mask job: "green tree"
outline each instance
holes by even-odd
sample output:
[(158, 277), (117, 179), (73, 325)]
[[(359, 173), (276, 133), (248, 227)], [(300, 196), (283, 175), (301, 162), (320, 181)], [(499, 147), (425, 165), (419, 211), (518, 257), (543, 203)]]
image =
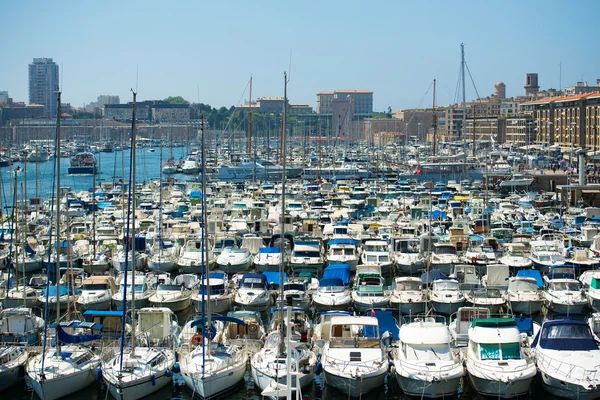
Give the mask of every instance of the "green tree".
[(164, 101), (169, 103), (172, 104), (189, 104), (189, 102), (182, 97), (180, 96), (169, 96), (168, 98), (164, 99)]

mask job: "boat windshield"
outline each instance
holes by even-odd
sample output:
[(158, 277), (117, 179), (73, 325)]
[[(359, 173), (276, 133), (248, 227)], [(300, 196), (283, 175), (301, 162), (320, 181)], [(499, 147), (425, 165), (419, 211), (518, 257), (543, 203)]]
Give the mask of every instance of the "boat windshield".
[(104, 290), (108, 289), (108, 285), (106, 284), (84, 284), (82, 288), (82, 290)]
[(403, 291), (416, 291), (420, 290), (421, 286), (421, 282), (412, 281), (406, 282), (407, 281), (403, 281), (399, 282), (396, 282), (395, 285), (396, 290)]
[(480, 360), (514, 360), (522, 358), (521, 349), (520, 343), (501, 343), (485, 344), (481, 343), (483, 344), (479, 344), (480, 348)]
[[(142, 293), (144, 289), (144, 286), (140, 284), (141, 285), (135, 285), (135, 292), (138, 293)], [(121, 284), (120, 287), (120, 292), (122, 293), (124, 291), (125, 285)], [(127, 291), (130, 292), (131, 286), (131, 284), (127, 284)]]
[(293, 283), (289, 284), (284, 284), (284, 291), (293, 290), (298, 291), (302, 291), (304, 292), (306, 290), (303, 284), (296, 283)]
[(343, 286), (320, 286), (318, 289), (319, 292), (324, 293), (340, 293), (345, 291), (345, 287)]
[(561, 291), (578, 291), (582, 288), (578, 282), (553, 282), (552, 285), (552, 290)]
[[(380, 346), (378, 333), (376, 333), (375, 337), (369, 337), (365, 336), (365, 326), (356, 324), (345, 324), (341, 325), (334, 325), (331, 327), (330, 344), (330, 348), (376, 348)], [(359, 352), (357, 356), (358, 359), (353, 359), (354, 357), (351, 352), (351, 357), (350, 361), (361, 361)], [(373, 330), (373, 328), (377, 329), (375, 326), (366, 330), (368, 332)]]
[(456, 255), (456, 249), (452, 246), (441, 246), (436, 249), (436, 254), (447, 254)]
[(434, 282), (434, 289), (437, 290), (458, 290), (459, 287), (457, 282), (447, 281), (438, 281)]
[(407, 360), (426, 361), (452, 361), (453, 359), (450, 347), (446, 344), (403, 344), (402, 350)]
[(241, 284), (241, 288), (250, 289), (264, 289), (264, 285), (262, 281), (263, 280), (257, 279), (255, 280), (244, 280)]

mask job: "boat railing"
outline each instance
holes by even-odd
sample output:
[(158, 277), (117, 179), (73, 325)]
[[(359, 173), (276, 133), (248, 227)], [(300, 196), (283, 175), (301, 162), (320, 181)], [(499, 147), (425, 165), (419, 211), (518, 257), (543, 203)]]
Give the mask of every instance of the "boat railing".
[(587, 382), (586, 386), (591, 383), (600, 380), (600, 364), (595, 366), (593, 369), (587, 369), (579, 365), (571, 364), (536, 351), (534, 356), (536, 360), (538, 368), (542, 367), (547, 371), (552, 371), (562, 375), (570, 380), (583, 381)]
[(450, 372), (459, 366), (462, 367), (461, 363), (457, 361), (453, 361), (449, 360), (442, 364), (438, 361), (426, 362), (413, 362), (406, 360), (401, 360), (400, 365), (402, 369), (412, 374), (426, 374), (429, 376), (435, 374), (441, 376)]
[(527, 361), (523, 364), (515, 365), (509, 361), (518, 361), (516, 360), (486, 360), (489, 361), (494, 361), (494, 364), (484, 362), (481, 360), (468, 359), (468, 362), (472, 363), (477, 370), (484, 371), (500, 373), (512, 373), (519, 372), (531, 367), (533, 360), (530, 356), (526, 356), (522, 359), (517, 360), (520, 361)]

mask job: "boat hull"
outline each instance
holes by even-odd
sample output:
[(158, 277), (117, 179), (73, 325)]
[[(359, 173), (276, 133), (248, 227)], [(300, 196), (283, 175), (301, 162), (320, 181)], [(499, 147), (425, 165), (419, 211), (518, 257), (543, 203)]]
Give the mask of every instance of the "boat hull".
[(536, 301), (510, 301), (510, 305), (512, 309), (512, 314), (519, 315), (521, 314), (526, 315), (533, 315), (538, 314), (541, 310), (543, 302), (541, 299)]
[(535, 374), (523, 379), (517, 379), (506, 382), (481, 378), (469, 373), (469, 380), (472, 386), (476, 391), (479, 394), (487, 396), (492, 396), (495, 398), (514, 398), (529, 393)]
[(30, 376), (28, 371), (27, 379), (29, 383), (33, 388), (36, 393), (41, 400), (52, 400), (61, 398), (67, 396), (84, 389), (95, 381), (96, 377), (96, 371), (100, 363), (98, 362), (95, 368), (87, 368), (76, 373), (65, 375), (55, 378), (40, 381), (38, 376), (36, 380)]
[(433, 379), (429, 380), (415, 379), (415, 377), (400, 375), (397, 371), (395, 374), (397, 382), (404, 393), (410, 396), (415, 396), (429, 398), (441, 398), (450, 397), (456, 394), (460, 383), (461, 377), (458, 377), (450, 379)]
[(203, 378), (198, 374), (182, 373), (183, 380), (188, 388), (198, 397), (208, 399), (227, 393), (235, 388), (243, 378), (246, 371), (246, 362), (234, 366), (220, 373), (211, 375)]
[(553, 395), (561, 398), (577, 400), (577, 399), (586, 400), (596, 399), (600, 398), (600, 386), (598, 386), (593, 389), (587, 389), (582, 386), (564, 381), (564, 377), (560, 379), (553, 377), (542, 371), (540, 371), (539, 375), (542, 388), (547, 392)]
[[(269, 375), (256, 368), (252, 364), (251, 371), (253, 380), (259, 388), (261, 392), (268, 387), (276, 382), (283, 385), (287, 385), (287, 375), (284, 375), (277, 378)], [(295, 389), (297, 386), (297, 377), (300, 376), (300, 387), (305, 387), (309, 385), (313, 382), (314, 376), (314, 368), (310, 368), (310, 371), (308, 371), (299, 375), (292, 375), (291, 380), (291, 386)]]
[(96, 172), (94, 167), (69, 167), (68, 170), (68, 174), (71, 175), (92, 175)]
[(390, 306), (394, 311), (399, 310), (400, 315), (414, 315), (421, 314), (425, 313), (426, 302), (422, 301), (412, 302), (399, 302), (390, 300)]
[[(224, 297), (224, 296), (216, 299), (212, 298), (207, 306), (211, 313), (221, 314), (225, 315), (231, 308), (232, 304), (232, 300), (231, 296)], [(192, 302), (194, 309), (198, 314), (202, 312), (202, 297), (192, 296)]]
[(387, 371), (387, 365), (378, 370), (360, 377), (352, 377), (339, 374), (326, 368), (324, 371), (324, 379), (326, 384), (334, 388), (351, 397), (355, 397), (357, 398), (374, 390), (383, 388)]
[(144, 377), (133, 382), (130, 382), (118, 384), (107, 379), (104, 380), (108, 387), (108, 391), (114, 399), (121, 400), (136, 400), (148, 396), (153, 393), (172, 383), (172, 378), (167, 376), (163, 370), (163, 374), (159, 376), (154, 376), (154, 384), (152, 381), (152, 376)]
[(451, 315), (457, 312), (459, 308), (464, 306), (465, 302), (464, 300), (459, 302), (445, 302), (435, 301), (431, 301), (432, 306), (437, 313), (445, 315)]

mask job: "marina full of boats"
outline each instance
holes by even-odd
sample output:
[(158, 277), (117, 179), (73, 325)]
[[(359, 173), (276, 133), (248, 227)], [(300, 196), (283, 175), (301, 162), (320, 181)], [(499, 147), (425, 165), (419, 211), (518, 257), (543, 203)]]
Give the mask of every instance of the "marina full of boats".
[[(207, 399), (236, 389), (249, 373), (257, 393), (272, 398), (283, 397), (287, 389), (307, 392), (314, 379), (347, 397), (358, 398), (381, 388), (391, 378), (406, 395), (433, 398), (452, 396), (460, 389), (500, 398), (528, 395), (537, 379), (540, 388), (565, 398), (599, 398), (600, 270), (600, 209), (590, 207), (561, 210), (549, 194), (545, 207), (537, 207), (531, 194), (502, 195), (472, 181), (438, 183), (428, 188), (419, 182), (341, 181), (336, 183), (289, 180), (284, 203), (279, 183), (208, 182), (206, 200), (201, 202), (202, 184), (171, 179), (136, 185), (135, 209), (127, 212), (127, 183), (100, 183), (95, 191), (60, 190), (60, 241), (52, 241), (56, 205), (50, 201), (22, 202), (3, 220), (0, 258), (2, 269), (0, 328), (1, 389), (26, 383), (43, 399), (63, 398), (101, 378), (109, 394), (117, 399), (144, 397), (180, 378), (193, 394)], [(61, 317), (58, 325), (40, 317), (58, 312)], [(121, 336), (128, 338), (124, 353), (118, 350)], [(66, 393), (60, 379), (73, 380)], [(60, 358), (51, 350), (61, 343)]]

